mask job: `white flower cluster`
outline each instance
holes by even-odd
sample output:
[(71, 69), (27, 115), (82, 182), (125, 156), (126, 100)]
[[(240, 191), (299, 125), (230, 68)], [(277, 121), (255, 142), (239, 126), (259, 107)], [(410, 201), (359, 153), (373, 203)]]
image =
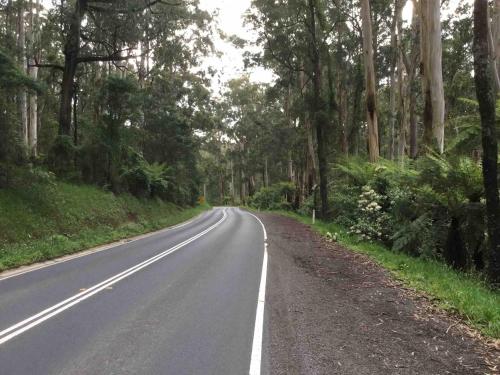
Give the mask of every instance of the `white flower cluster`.
[(359, 216), (356, 224), (350, 227), (349, 233), (359, 236), (363, 240), (382, 240), (384, 237), (384, 228), (386, 224), (387, 214), (383, 212), (381, 203), (384, 199), (383, 195), (378, 194), (374, 189), (367, 185), (363, 187), (358, 202), (358, 207), (360, 211), (360, 216)]
[(376, 212), (382, 209), (382, 207), (378, 203), (381, 197), (371, 187), (367, 185), (362, 188), (362, 192), (358, 201), (358, 206), (362, 211), (367, 212)]
[(332, 242), (336, 242), (338, 239), (338, 235), (339, 237), (338, 233), (336, 233), (332, 234), (331, 232), (327, 232), (326, 235), (327, 241)]

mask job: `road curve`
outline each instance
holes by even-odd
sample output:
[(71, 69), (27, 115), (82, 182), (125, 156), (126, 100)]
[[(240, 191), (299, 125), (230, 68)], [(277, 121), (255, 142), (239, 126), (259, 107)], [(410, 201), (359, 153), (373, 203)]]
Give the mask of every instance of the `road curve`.
[(263, 291), (260, 285), (265, 283), (264, 233), (262, 224), (249, 213), (236, 208), (215, 208), (187, 224), (105, 250), (5, 279), (0, 274), (0, 374), (145, 374), (202, 375), (249, 374), (252, 359), (253, 374), (260, 374), (261, 325), (258, 321), (263, 311)]

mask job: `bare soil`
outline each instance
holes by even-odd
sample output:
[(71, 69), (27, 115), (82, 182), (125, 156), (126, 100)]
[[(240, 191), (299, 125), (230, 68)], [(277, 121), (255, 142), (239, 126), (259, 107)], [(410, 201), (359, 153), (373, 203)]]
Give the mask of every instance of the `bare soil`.
[(500, 374), (500, 352), (493, 344), (488, 344), (454, 317), (434, 308), (428, 299), (401, 286), (382, 268), (366, 257), (324, 240), (308, 227), (292, 219), (273, 214), (259, 214), (268, 231), (269, 261), (266, 307), (268, 326), (269, 373), (273, 375), (284, 374), (371, 374)]

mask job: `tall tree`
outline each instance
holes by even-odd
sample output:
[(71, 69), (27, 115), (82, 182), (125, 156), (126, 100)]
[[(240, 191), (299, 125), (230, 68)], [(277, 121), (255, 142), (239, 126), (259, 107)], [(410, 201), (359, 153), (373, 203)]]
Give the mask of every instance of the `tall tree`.
[[(26, 48), (25, 8), (26, 6), (24, 0), (20, 0), (17, 5), (18, 7), (18, 35), (17, 39), (18, 55), (19, 67), (22, 72), (26, 72), (27, 67)], [(24, 145), (28, 148), (28, 116), (27, 93), (26, 89), (22, 88), (19, 94), (18, 101), (20, 120), (20, 131)]]
[(378, 121), (377, 114), (377, 104), (376, 89), (375, 72), (373, 52), (373, 42), (372, 25), (370, 4), (370, 0), (361, 0), (361, 11), (363, 34), (363, 44), (365, 71), (366, 93), (366, 103), (368, 134), (368, 143), (369, 157), (371, 162), (376, 162), (379, 157)]
[(483, 176), (486, 200), (488, 238), (490, 251), (489, 274), (491, 281), (496, 284), (500, 284), (500, 202), (498, 188), (498, 145), (496, 129), (495, 96), (493, 85), (492, 72), (488, 39), (488, 0), (474, 0), (474, 37), (473, 46), (476, 92), (481, 120), (483, 155)]
[(434, 141), (439, 152), (443, 154), (444, 148), (444, 135), (445, 105), (443, 81), (442, 68), (442, 51), (440, 9), (440, 1), (428, 0), (420, 0), (421, 43), (421, 56), (422, 62), (421, 67), (423, 75), (422, 82), (425, 102), (424, 113), (424, 142), (431, 147)]
[[(28, 72), (30, 77), (35, 81), (38, 79), (38, 67), (36, 66), (37, 56), (37, 48), (39, 28), (39, 10), (40, 4), (39, 0), (34, 1), (30, 0), (29, 22), (28, 35), (27, 39), (29, 47), (29, 51)], [(38, 94), (35, 92), (30, 94), (29, 99), (29, 124), (28, 133), (29, 151), (32, 156), (37, 156), (38, 123)]]

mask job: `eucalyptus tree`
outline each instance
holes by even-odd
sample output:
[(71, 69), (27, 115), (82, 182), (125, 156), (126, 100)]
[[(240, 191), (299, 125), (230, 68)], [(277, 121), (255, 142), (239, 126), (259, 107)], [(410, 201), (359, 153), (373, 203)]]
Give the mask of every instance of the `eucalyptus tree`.
[(368, 143), (369, 157), (371, 162), (376, 162), (379, 157), (379, 141), (378, 128), (377, 101), (375, 77), (375, 72), (373, 52), (373, 40), (372, 31), (371, 10), (369, 0), (361, 0), (361, 12), (363, 31), (363, 42), (364, 58), (366, 89), (366, 106), (368, 133)]
[(443, 154), (444, 148), (444, 135), (445, 105), (442, 72), (442, 46), (441, 37), (440, 2), (429, 0), (420, 0), (421, 50), (422, 83), (425, 103), (423, 121), (424, 119), (424, 143), (429, 146), (436, 145), (439, 152)]
[(500, 201), (498, 189), (498, 144), (496, 128), (495, 96), (493, 73), (488, 42), (489, 25), (488, 2), (484, 0), (475, 0), (473, 17), (474, 21), (474, 42), (473, 46), (476, 93), (479, 104), (479, 111), (481, 119), (483, 155), (483, 173), (486, 202), (488, 238), (490, 252), (489, 275), (492, 283), (500, 285)]

